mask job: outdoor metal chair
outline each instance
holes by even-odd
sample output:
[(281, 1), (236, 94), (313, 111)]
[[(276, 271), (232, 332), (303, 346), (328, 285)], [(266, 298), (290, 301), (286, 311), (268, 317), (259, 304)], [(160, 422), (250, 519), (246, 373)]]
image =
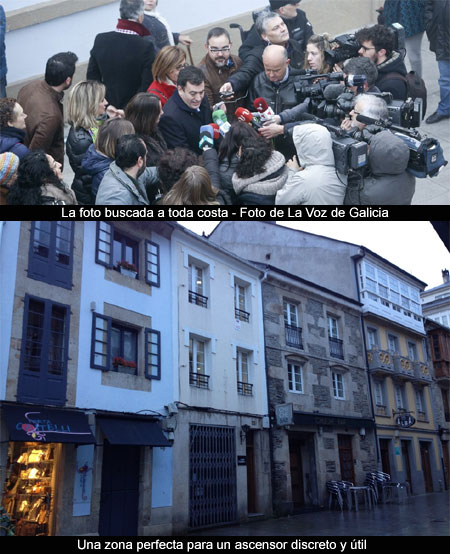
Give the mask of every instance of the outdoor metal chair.
[(337, 481), (327, 481), (326, 485), (329, 497), (329, 510), (331, 510), (332, 505), (334, 501), (339, 507), (342, 512), (343, 506), (344, 503), (342, 497), (341, 490), (338, 485)]

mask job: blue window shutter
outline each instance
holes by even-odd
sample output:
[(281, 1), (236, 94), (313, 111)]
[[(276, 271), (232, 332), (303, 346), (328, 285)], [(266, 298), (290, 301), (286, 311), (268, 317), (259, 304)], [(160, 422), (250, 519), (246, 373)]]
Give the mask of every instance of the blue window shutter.
[(93, 312), (91, 343), (91, 368), (105, 371), (109, 371), (111, 368), (111, 324), (112, 320), (110, 317), (94, 313)]
[(112, 269), (113, 246), (114, 229), (113, 224), (102, 221), (97, 221), (96, 232), (96, 263), (103, 265)]
[(159, 380), (161, 379), (161, 335), (160, 331), (148, 328), (145, 328), (145, 378)]
[(145, 240), (145, 279), (148, 284), (156, 287), (160, 287), (160, 252), (159, 245), (151, 241)]

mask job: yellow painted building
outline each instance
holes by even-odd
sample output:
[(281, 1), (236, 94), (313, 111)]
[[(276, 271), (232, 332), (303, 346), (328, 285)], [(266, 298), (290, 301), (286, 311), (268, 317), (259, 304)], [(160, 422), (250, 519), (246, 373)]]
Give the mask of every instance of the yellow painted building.
[(378, 468), (389, 474), (394, 481), (408, 482), (413, 494), (443, 490), (442, 455), (434, 411), (432, 393), (432, 366), (427, 354), (426, 337), (420, 303), (420, 292), (426, 284), (366, 249), (362, 249), (364, 255), (357, 260), (357, 271), (359, 280), (360, 296), (363, 305), (365, 337), (373, 407), (376, 422), (378, 449)]

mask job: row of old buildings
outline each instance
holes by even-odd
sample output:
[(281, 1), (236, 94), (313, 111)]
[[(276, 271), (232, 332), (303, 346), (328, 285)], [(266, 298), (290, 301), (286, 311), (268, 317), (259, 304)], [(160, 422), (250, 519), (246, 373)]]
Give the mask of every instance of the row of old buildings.
[(382, 469), (395, 481), (408, 482), (413, 495), (442, 490), (448, 484), (449, 422), (449, 328), (439, 321), (424, 320), (420, 295), (426, 284), (365, 247), (262, 222), (221, 222), (209, 237), (201, 237), (173, 222), (128, 222), (35, 221), (0, 223), (1, 312), (0, 389), (0, 477), (1, 503), (16, 526), (17, 535), (175, 535), (209, 526), (292, 513), (303, 508), (318, 509), (327, 505), (326, 482), (337, 478), (363, 485), (367, 471)]

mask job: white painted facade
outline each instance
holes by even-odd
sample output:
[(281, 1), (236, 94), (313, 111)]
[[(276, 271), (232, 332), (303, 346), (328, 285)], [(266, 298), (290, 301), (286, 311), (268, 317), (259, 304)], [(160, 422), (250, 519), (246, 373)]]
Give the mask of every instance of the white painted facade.
[[(262, 416), (267, 414), (267, 398), (265, 380), (264, 349), (259, 271), (191, 233), (175, 231), (172, 237), (172, 248), (174, 264), (174, 285), (173, 298), (178, 298), (178, 316), (179, 320), (178, 343), (175, 349), (178, 353), (179, 380), (178, 385), (179, 401), (191, 406), (212, 407), (231, 411), (256, 414)], [(205, 389), (189, 385), (189, 340), (196, 339), (205, 343), (205, 373), (209, 378), (209, 387)], [(203, 270), (203, 292), (207, 299), (207, 308), (189, 301), (189, 270), (195, 264)], [(248, 383), (253, 385), (253, 395), (238, 395), (236, 366), (240, 351), (246, 353), (248, 361)], [(240, 284), (245, 288), (246, 312), (250, 313), (249, 322), (237, 320), (235, 313), (235, 287)]]
[[(12, 31), (6, 34), (6, 48), (8, 68), (8, 84), (37, 76), (44, 73), (46, 60), (54, 54), (63, 51), (71, 51), (77, 54), (80, 63), (87, 62), (96, 34), (114, 29), (119, 15), (119, 1), (109, 4)], [(224, 3), (220, 2), (196, 0), (159, 0), (159, 10), (169, 22), (173, 32), (178, 32), (190, 30), (265, 6), (264, 0), (248, 0), (244, 2), (237, 0), (228, 0)], [(41, 4), (37, 0), (3, 0), (2, 4), (8, 17), (8, 12)]]

